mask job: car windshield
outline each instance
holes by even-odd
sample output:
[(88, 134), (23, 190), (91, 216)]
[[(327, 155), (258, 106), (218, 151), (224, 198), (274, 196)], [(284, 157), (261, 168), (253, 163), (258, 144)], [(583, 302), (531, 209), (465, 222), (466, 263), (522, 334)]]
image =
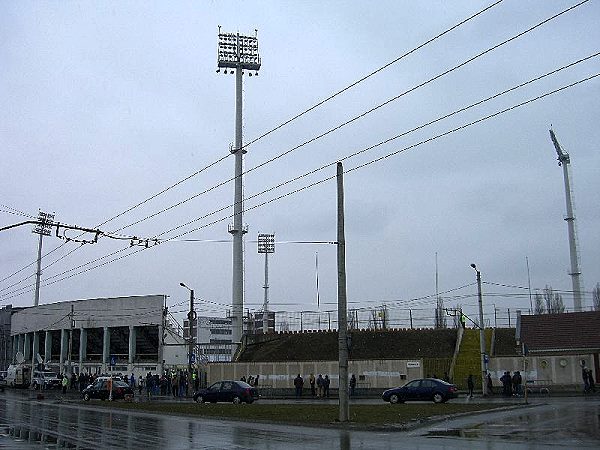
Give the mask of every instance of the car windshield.
[(113, 381), (113, 387), (128, 387), (130, 386), (126, 383), (122, 381)]
[(43, 378), (57, 378), (57, 374), (52, 372), (45, 372), (40, 374)]
[(243, 388), (251, 388), (251, 387), (248, 383), (241, 381), (237, 381), (238, 386), (242, 387)]

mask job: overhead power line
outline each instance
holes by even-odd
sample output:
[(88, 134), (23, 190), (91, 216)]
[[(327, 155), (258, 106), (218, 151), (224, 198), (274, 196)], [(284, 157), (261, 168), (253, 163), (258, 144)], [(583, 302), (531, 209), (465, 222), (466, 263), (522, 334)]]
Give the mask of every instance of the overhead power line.
[[(380, 162), (390, 157), (411, 149), (424, 145), (440, 138), (491, 119), (529, 104), (591, 80), (600, 76), (600, 72), (569, 84), (545, 93), (483, 117), (479, 119), (472, 121), (416, 143), (354, 167), (344, 172), (349, 173), (363, 168), (375, 163)], [(334, 179), (336, 175), (332, 175), (289, 192), (270, 199), (245, 209), (245, 211), (256, 209), (311, 188), (330, 180)], [(50, 285), (103, 266), (140, 252), (147, 248), (142, 247), (128, 254), (120, 256), (92, 267), (89, 267), (82, 271), (44, 284), (44, 286)], [(167, 242), (173, 239), (177, 239), (191, 233), (208, 227), (229, 219), (233, 216), (228, 215), (218, 219), (164, 240), (163, 242)], [(125, 248), (77, 267), (80, 268), (93, 264), (101, 260), (122, 252), (129, 248)], [(222, 208), (195, 219), (192, 222), (198, 221), (208, 217), (224, 209)], [(71, 269), (53, 277), (57, 277), (77, 269)], [(5, 300), (13, 297), (7, 297), (10, 293), (1, 297)], [(178, 228), (177, 227), (161, 234), (169, 232)], [(24, 292), (15, 295), (20, 295)]]
[[(585, 3), (590, 0), (585, 0), (580, 3), (564, 10), (505, 40), (493, 46), (430, 78), (412, 87), (368, 110), (331, 128), (326, 131), (303, 142), (265, 161), (242, 172), (242, 176), (246, 175), (275, 161), (307, 145), (315, 142), (355, 122), (401, 98), (469, 64), (483, 56), (525, 35), (568, 12), (569, 11)], [(235, 176), (224, 180), (206, 189), (187, 198), (118, 229), (114, 232), (119, 232), (132, 226), (143, 222), (182, 205), (232, 181), (236, 179)], [(567, 66), (549, 73), (518, 86), (511, 89), (511, 91), (568, 67)], [(505, 94), (506, 92), (496, 94), (496, 97)], [(482, 103), (490, 99), (480, 101)], [(576, 64), (582, 60), (571, 64)]]
[[(340, 90), (307, 109), (280, 124), (249, 142), (245, 147), (255, 143), (267, 136), (291, 123), (309, 112), (314, 110), (373, 76), (405, 58), (463, 25), (472, 20), (501, 3), (504, 0), (499, 0), (466, 18), (407, 52)], [(219, 163), (231, 155), (231, 152), (222, 157), (193, 173), (174, 183), (166, 188), (128, 208), (122, 212), (112, 217), (97, 225), (98, 228), (126, 214), (172, 189)], [(36, 260), (0, 280), (0, 283), (12, 277), (35, 264)], [(66, 242), (41, 256), (44, 258), (66, 245)], [(80, 248), (80, 246), (47, 266), (53, 265)], [(116, 232), (140, 222), (138, 221), (114, 231)], [(142, 220), (158, 215), (156, 214)], [(172, 207), (179, 206), (178, 203)]]

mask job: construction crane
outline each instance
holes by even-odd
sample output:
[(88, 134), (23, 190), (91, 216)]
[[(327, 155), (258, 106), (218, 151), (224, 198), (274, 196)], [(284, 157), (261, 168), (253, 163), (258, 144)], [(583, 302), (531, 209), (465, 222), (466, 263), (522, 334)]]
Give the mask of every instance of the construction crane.
[(558, 156), (558, 165), (563, 167), (567, 214), (565, 220), (568, 226), (568, 233), (571, 269), (569, 274), (571, 277), (574, 302), (574, 310), (578, 312), (582, 311), (583, 306), (582, 291), (581, 272), (579, 266), (579, 257), (576, 232), (575, 216), (573, 210), (573, 202), (569, 175), (570, 159), (569, 154), (563, 151), (552, 129), (549, 129), (550, 135)]

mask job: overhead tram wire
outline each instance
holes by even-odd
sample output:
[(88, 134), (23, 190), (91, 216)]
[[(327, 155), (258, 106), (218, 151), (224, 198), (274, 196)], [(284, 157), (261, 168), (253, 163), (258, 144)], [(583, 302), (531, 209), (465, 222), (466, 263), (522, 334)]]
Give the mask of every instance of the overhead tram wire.
[[(444, 71), (433, 77), (412, 87), (376, 106), (330, 129), (287, 150), (244, 171), (241, 175), (246, 175), (275, 161), (299, 149), (341, 129), (393, 102), (408, 94), (417, 90), (463, 67), (469, 64), (479, 58), (513, 41), (585, 3), (590, 0), (584, 0), (578, 4), (564, 10), (509, 38)], [(210, 187), (203, 191), (127, 225), (126, 225), (114, 231), (117, 232), (138, 224), (184, 204), (234, 180), (237, 177), (232, 177)], [(597, 56), (598, 53), (546, 74), (510, 89), (514, 90), (525, 85), (533, 82), (590, 58)], [(510, 91), (510, 90), (498, 94), (494, 97), (481, 101), (482, 103), (496, 97), (504, 94)]]
[(504, 0), (498, 0), (472, 15), (464, 19), (453, 26), (433, 37), (425, 41), (416, 47), (368, 74), (326, 98), (320, 101), (311, 107), (287, 120), (281, 124), (257, 137), (246, 144), (242, 148), (248, 147), (294, 121), (347, 91), (380, 72), (384, 70), (424, 47), (463, 25), (468, 22), (501, 3)]
[[(498, 0), (435, 36), (427, 40), (411, 50), (407, 52), (340, 90), (314, 105), (259, 136), (243, 146), (243, 148), (247, 147), (266, 137), (276, 131), (286, 126), (294, 121), (361, 83), (369, 78), (393, 65), (408, 56), (479, 16), (489, 10), (500, 4), (503, 0)], [(212, 163), (180, 180), (148, 198), (128, 208), (124, 211), (97, 225), (98, 228), (152, 200), (219, 163), (231, 155), (230, 152)], [(27, 265), (8, 276), (0, 280), (0, 283), (10, 278), (35, 264), (36, 260)], [(42, 259), (46, 257), (64, 246), (66, 241), (52, 250), (42, 255)], [(76, 248), (54, 262), (58, 262), (80, 248), (81, 246)]]
[[(420, 146), (461, 130), (483, 122), (560, 92), (588, 81), (600, 76), (600, 72), (587, 77), (519, 103), (447, 131), (385, 155), (345, 171), (346, 174), (355, 171), (403, 152)], [(270, 199), (249, 208), (245, 208), (244, 212), (256, 209), (324, 183), (337, 177), (332, 175), (289, 192)], [(95, 266), (44, 285), (44, 286), (52, 284), (109, 264), (147, 249), (143, 247), (133, 252)], [(184, 232), (178, 235), (166, 239), (162, 242), (168, 242), (172, 239), (177, 239), (191, 233), (230, 219), (233, 215), (228, 215), (221, 218)], [(223, 210), (232, 207), (228, 205), (184, 224), (166, 231), (157, 236), (171, 232), (188, 225), (211, 216)], [(82, 266), (89, 265), (120, 252), (128, 249), (129, 247), (89, 262)], [(63, 275), (69, 271), (53, 276), (55, 277)], [(6, 295), (0, 298), (6, 300)], [(249, 197), (249, 199), (254, 197), (257, 195)]]
[[(334, 162), (330, 162), (310, 171), (245, 198), (244, 203), (252, 199), (313, 174), (332, 166), (338, 161), (344, 161), (371, 150), (377, 147), (409, 134), (413, 132), (469, 109), (496, 98), (502, 95), (529, 84), (566, 68), (600, 55), (600, 52), (591, 56), (583, 58), (575, 62), (552, 71), (509, 89), (508, 89), (450, 113), (433, 120), (371, 146), (365, 148), (339, 159)], [(231, 206), (230, 204), (205, 215), (187, 222), (157, 235), (160, 236), (177, 230), (222, 211), (229, 209)], [(411, 146), (399, 151), (404, 151), (414, 147)], [(322, 181), (326, 181), (336, 177), (332, 176)], [(554, 91), (546, 95), (550, 95), (559, 91)], [(421, 142), (413, 145), (416, 146), (421, 145)], [(431, 139), (436, 139), (440, 136)], [(571, 85), (566, 87), (573, 87)], [(178, 239), (181, 235), (176, 237)]]

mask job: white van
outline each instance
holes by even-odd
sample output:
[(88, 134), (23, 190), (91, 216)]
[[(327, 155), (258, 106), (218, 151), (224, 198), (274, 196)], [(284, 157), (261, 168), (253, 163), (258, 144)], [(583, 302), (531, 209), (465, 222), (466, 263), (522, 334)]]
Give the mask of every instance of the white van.
[(6, 381), (8, 386), (13, 387), (28, 387), (30, 383), (31, 375), (31, 368), (27, 366), (23, 365), (10, 365), (7, 370)]

